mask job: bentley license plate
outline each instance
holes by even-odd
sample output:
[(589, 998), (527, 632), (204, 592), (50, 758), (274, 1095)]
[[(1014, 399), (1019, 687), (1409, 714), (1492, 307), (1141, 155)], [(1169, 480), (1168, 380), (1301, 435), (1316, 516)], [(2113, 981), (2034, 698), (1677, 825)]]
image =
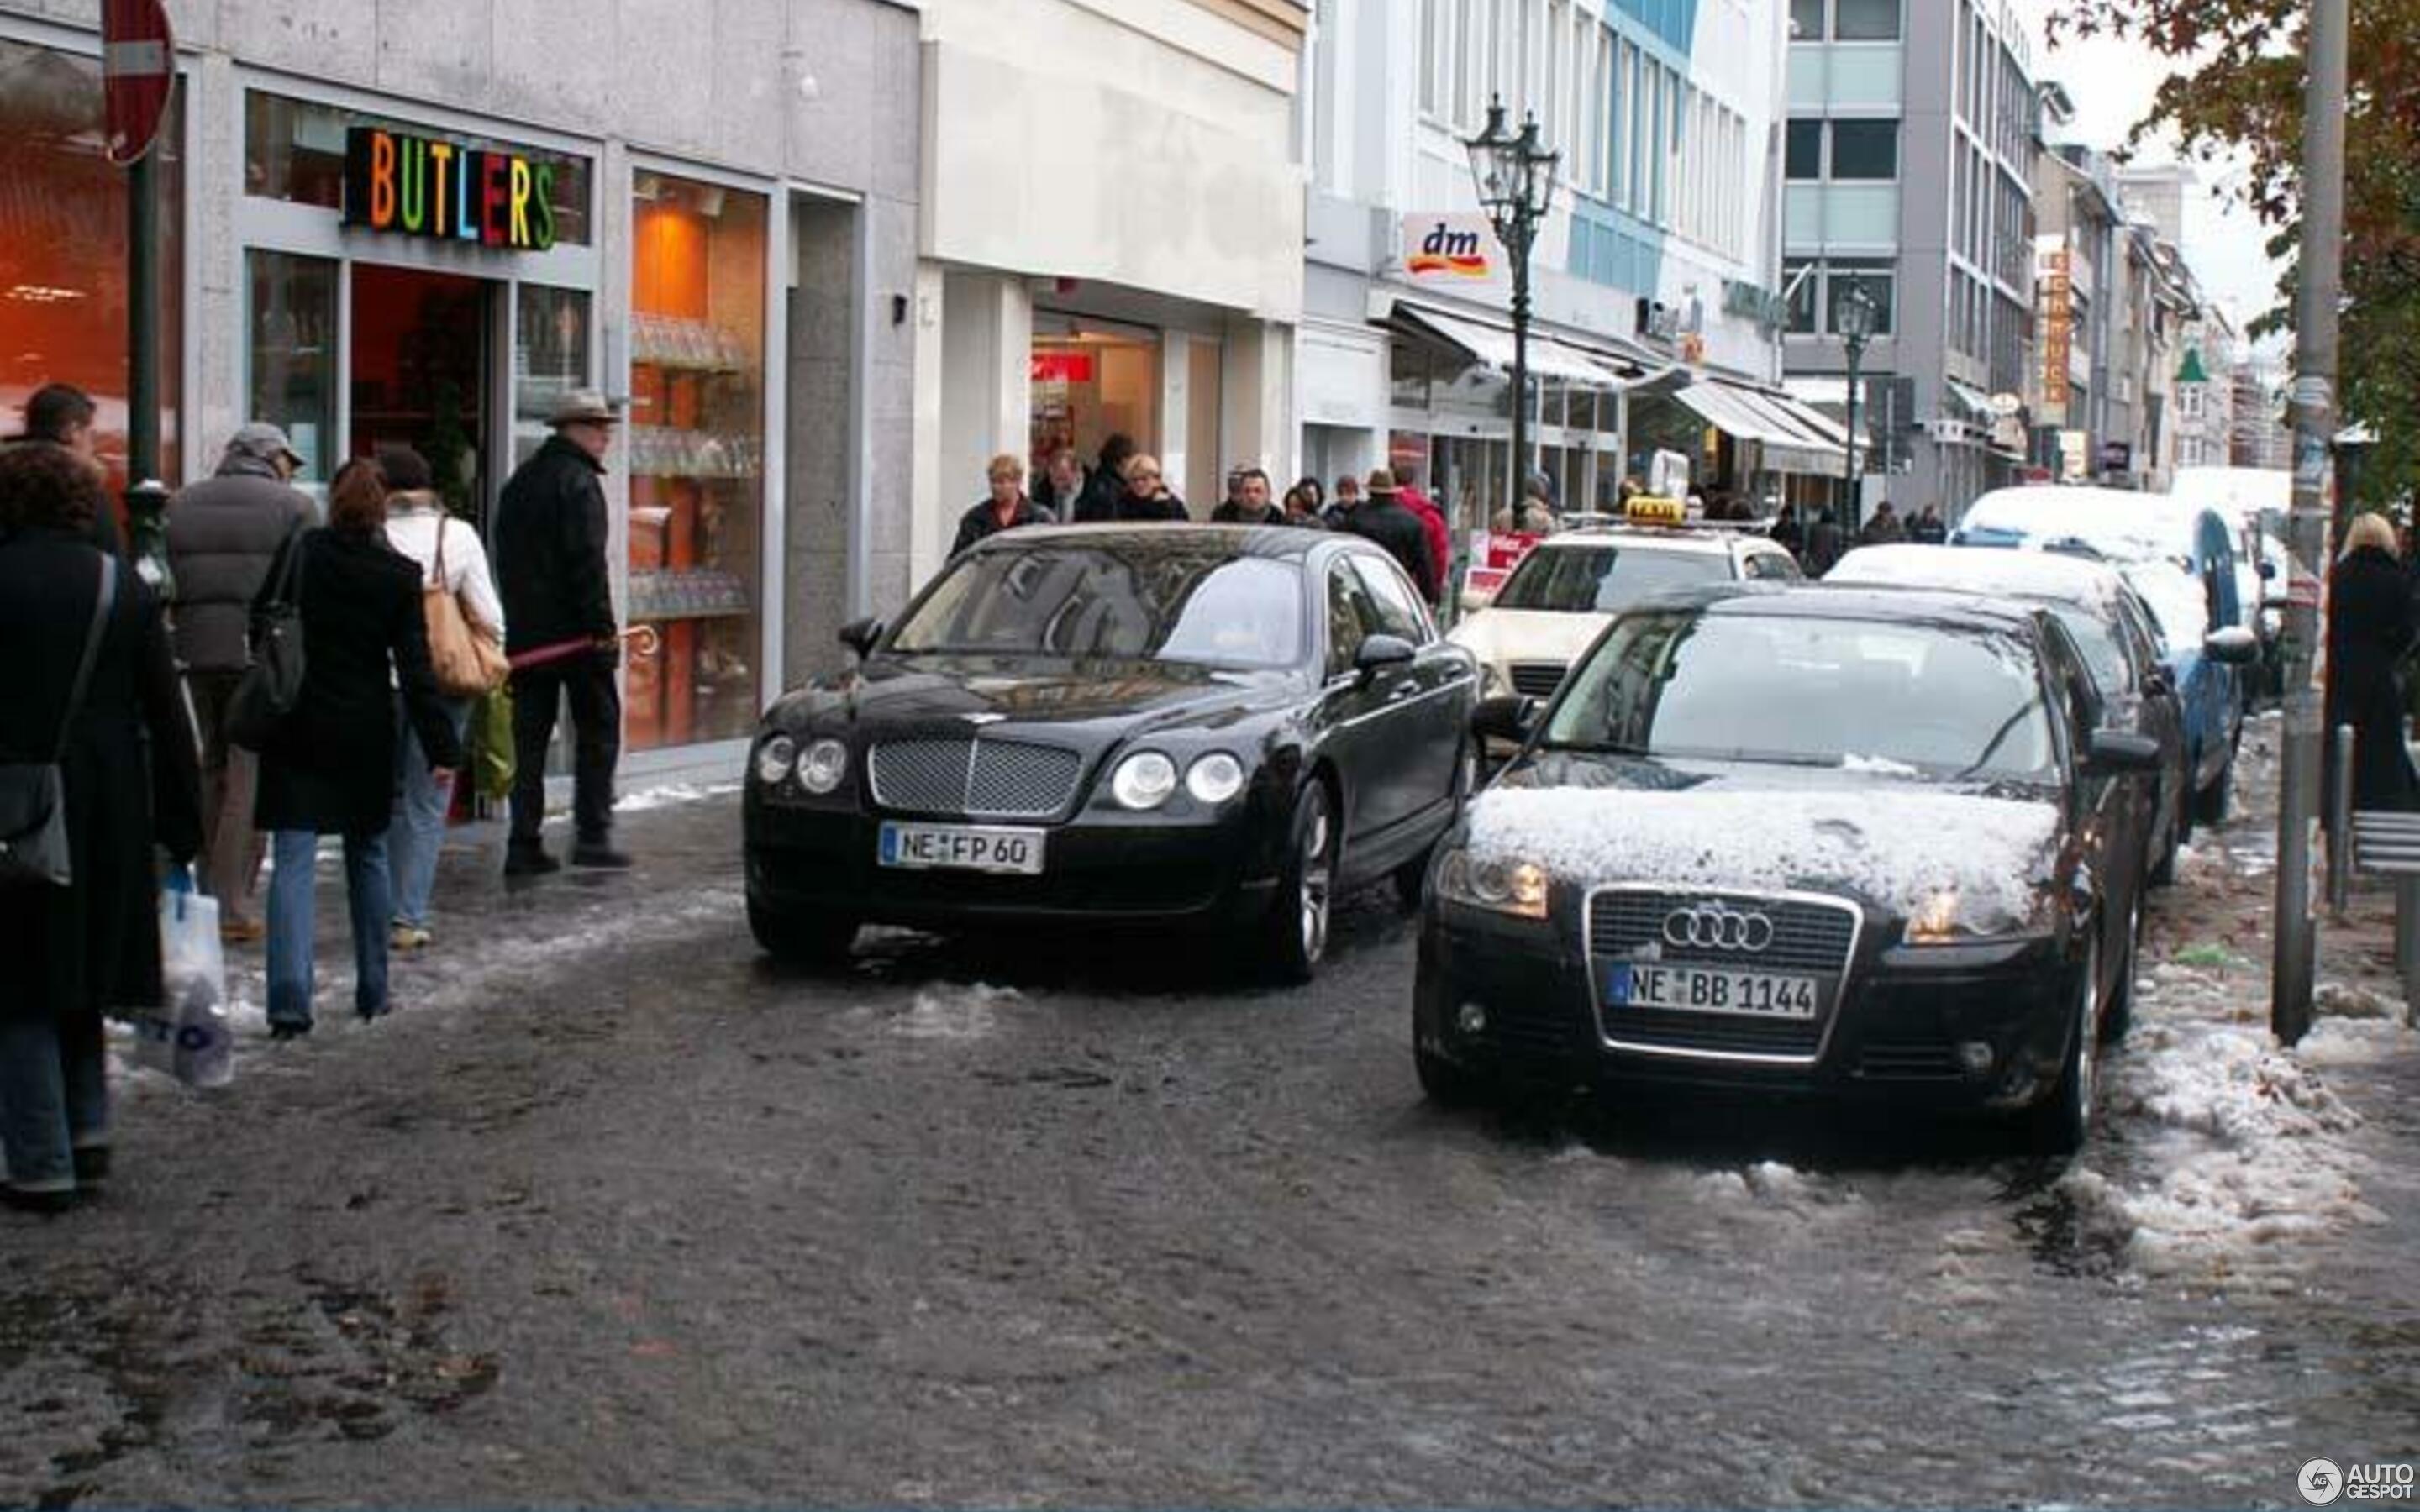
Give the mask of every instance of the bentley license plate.
[(1044, 872), (1045, 832), (1020, 828), (884, 823), (878, 833), (878, 860), (884, 867), (932, 870), (958, 870), (998, 874), (1038, 875)]
[(1722, 1014), (1778, 1020), (1812, 1020), (1817, 1014), (1817, 980), (1811, 977), (1733, 971), (1690, 966), (1623, 964), (1608, 967), (1605, 999), (1610, 1007)]

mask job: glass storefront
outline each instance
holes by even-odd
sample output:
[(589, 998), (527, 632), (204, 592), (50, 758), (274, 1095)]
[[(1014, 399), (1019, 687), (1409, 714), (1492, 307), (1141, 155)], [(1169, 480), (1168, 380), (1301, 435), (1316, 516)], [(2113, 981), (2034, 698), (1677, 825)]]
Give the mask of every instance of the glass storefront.
[(588, 385), (590, 369), (590, 295), (585, 291), (525, 284), (520, 286), (514, 339), (514, 406), (512, 433), (513, 467), (518, 467), (542, 446), (551, 432), (546, 421), (565, 393)]
[(658, 654), (629, 660), (626, 687), (626, 740), (634, 750), (747, 737), (757, 717), (762, 524), (764, 498), (765, 347), (769, 210), (767, 196), (642, 170), (634, 186), (629, 414), (624, 440), (629, 476), (629, 619), (660, 630)]
[[(344, 208), (348, 131), (358, 126), (382, 127), (404, 132), (418, 130), (411, 125), (326, 104), (251, 89), (245, 95), (245, 193), (250, 196), (334, 209)], [(547, 199), (555, 243), (585, 246), (590, 239), (589, 162), (582, 157), (543, 151), (478, 135), (448, 138), (465, 147), (505, 150), (549, 169)]]
[[(0, 177), (0, 429), (13, 434), (26, 398), (48, 382), (72, 383), (96, 400), (99, 448), (115, 493), (125, 486), (128, 407), (127, 342), (127, 197), (124, 173), (110, 164), (104, 148), (102, 70), (100, 58), (0, 39), (0, 140), (8, 143), (8, 171)], [(166, 482), (177, 485), (186, 476), (181, 425), (184, 158), (180, 89), (162, 129), (162, 464)]]
[(338, 264), (334, 260), (255, 250), (247, 255), (249, 340), (247, 418), (281, 426), (304, 463), (298, 481), (326, 484), (342, 452), (337, 444)]

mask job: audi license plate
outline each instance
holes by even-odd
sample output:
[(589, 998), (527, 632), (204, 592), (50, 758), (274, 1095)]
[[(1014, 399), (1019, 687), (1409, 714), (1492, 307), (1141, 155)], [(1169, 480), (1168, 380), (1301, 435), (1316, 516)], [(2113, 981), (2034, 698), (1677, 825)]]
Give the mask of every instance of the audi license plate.
[(1778, 1020), (1813, 1020), (1817, 1014), (1817, 978), (1735, 971), (1690, 966), (1617, 964), (1609, 968), (1605, 990), (1610, 1007), (1714, 1013)]
[(999, 874), (1037, 875), (1043, 873), (1046, 833), (1038, 830), (987, 826), (945, 825), (884, 823), (878, 833), (878, 860), (884, 867), (929, 870), (958, 870)]

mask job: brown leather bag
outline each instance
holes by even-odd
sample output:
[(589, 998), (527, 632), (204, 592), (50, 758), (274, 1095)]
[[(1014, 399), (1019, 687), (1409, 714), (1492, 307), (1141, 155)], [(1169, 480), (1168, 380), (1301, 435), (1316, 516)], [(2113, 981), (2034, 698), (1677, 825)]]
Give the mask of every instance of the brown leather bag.
[(424, 587), (424, 613), (435, 682), (442, 692), (454, 697), (473, 697), (490, 693), (504, 683), (510, 670), (501, 643), (489, 632), (472, 624), (456, 594), (447, 588), (444, 565), (444, 542), (452, 518), (440, 515), (434, 584)]

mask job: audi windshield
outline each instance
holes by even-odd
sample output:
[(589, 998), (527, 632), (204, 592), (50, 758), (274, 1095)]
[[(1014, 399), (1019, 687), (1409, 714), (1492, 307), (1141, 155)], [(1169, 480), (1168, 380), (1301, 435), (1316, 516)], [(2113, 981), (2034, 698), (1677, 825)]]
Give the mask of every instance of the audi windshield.
[(1581, 547), (1549, 547), (1532, 551), (1517, 567), (1493, 602), (1497, 609), (1587, 613), (1613, 612), (1664, 591), (1725, 581), (1732, 577), (1728, 555), (1719, 552), (1662, 550), (1630, 545), (1609, 543)]
[(2031, 648), (2011, 634), (1918, 624), (1684, 610), (1637, 612), (1619, 620), (1573, 678), (1541, 738), (1549, 748), (1661, 758), (1836, 767), (1942, 779), (2045, 783), (2057, 781), (2056, 740)]
[(956, 655), (997, 657), (1149, 660), (1247, 671), (1294, 668), (1303, 659), (1304, 618), (1299, 568), (1293, 563), (1172, 542), (1146, 544), (1038, 544), (964, 555), (894, 632), (886, 648), (895, 656)]

